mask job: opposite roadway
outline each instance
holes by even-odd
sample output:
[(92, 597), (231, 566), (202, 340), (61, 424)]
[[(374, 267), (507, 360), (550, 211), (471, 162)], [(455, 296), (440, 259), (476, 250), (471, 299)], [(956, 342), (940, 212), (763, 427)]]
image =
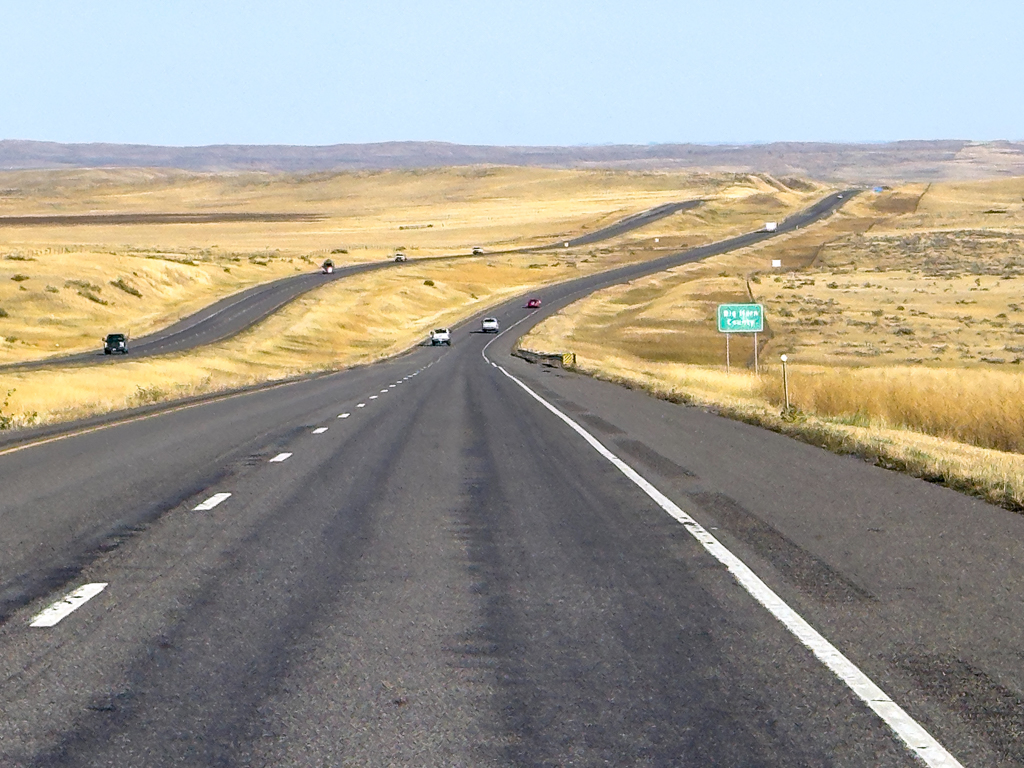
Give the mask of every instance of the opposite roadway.
[[(806, 766), (1021, 765), (1024, 756), (1020, 627), (1024, 622), (1024, 518), (959, 494), (694, 408), (683, 407), (560, 369), (532, 365), (509, 355), (515, 337), (587, 288), (577, 283), (543, 289), (544, 313), (511, 302), (490, 312), (507, 331), (498, 337), (478, 333), (474, 322), (455, 329), (452, 349), (424, 347), (383, 363), (167, 411), (0, 452), (0, 703), (0, 766), (633, 766)], [(49, 605), (86, 584), (93, 596), (52, 626), (31, 626)]]

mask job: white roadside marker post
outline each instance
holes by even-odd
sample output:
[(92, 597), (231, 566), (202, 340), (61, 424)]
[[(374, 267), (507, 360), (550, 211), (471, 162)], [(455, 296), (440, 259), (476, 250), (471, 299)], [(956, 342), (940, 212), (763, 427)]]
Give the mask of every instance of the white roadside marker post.
[(788, 379), (787, 364), (788, 358), (786, 354), (782, 354), (781, 359), (783, 370), (783, 377), (785, 400), (785, 411), (788, 415), (790, 408), (790, 402), (788, 386)]

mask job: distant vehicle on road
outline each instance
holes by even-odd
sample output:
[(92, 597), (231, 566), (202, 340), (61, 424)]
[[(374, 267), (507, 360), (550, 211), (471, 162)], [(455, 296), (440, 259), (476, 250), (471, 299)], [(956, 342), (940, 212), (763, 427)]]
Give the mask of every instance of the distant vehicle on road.
[(407, 256), (403, 253), (396, 253), (394, 257), (394, 262), (407, 262)]
[(542, 305), (541, 299), (537, 298), (530, 298), (526, 304), (526, 308), (538, 308)]
[(127, 337), (125, 334), (117, 333), (111, 333), (106, 336), (104, 340), (104, 354), (111, 354), (115, 353), (128, 354)]
[(483, 255), (484, 251), (481, 247), (477, 246), (472, 248), (472, 255)]
[(330, 259), (328, 259), (323, 262), (321, 269), (323, 274), (332, 274), (334, 270), (334, 262)]
[(481, 322), (481, 330), (485, 333), (499, 333), (499, 321), (495, 318), (489, 317), (483, 319)]
[(451, 346), (451, 341), (450, 330), (447, 328), (441, 328), (431, 331), (430, 340), (432, 346), (443, 345)]
[(776, 232), (778, 227), (778, 223), (773, 221), (774, 222), (767, 222), (764, 226), (764, 232)]

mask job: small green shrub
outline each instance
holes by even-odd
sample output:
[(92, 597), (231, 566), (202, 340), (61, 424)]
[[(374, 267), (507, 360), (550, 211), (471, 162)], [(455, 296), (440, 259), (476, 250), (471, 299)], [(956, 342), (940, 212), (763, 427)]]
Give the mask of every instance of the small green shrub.
[(435, 284), (433, 280), (427, 279), (428, 280), (424, 280), (424, 285), (429, 286), (434, 286)]
[(21, 282), (29, 280), (30, 276), (18, 273), (11, 277), (11, 281), (12, 280), (16, 282)]
[(9, 317), (9, 313), (4, 309), (0, 306), (0, 318), (5, 318)]

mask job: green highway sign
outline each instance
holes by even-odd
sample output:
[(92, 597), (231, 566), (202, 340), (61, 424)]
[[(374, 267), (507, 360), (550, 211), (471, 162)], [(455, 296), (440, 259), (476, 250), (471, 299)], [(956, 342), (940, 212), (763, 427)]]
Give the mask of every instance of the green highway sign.
[(725, 333), (763, 333), (763, 307), (759, 304), (723, 304), (718, 306), (718, 331)]

